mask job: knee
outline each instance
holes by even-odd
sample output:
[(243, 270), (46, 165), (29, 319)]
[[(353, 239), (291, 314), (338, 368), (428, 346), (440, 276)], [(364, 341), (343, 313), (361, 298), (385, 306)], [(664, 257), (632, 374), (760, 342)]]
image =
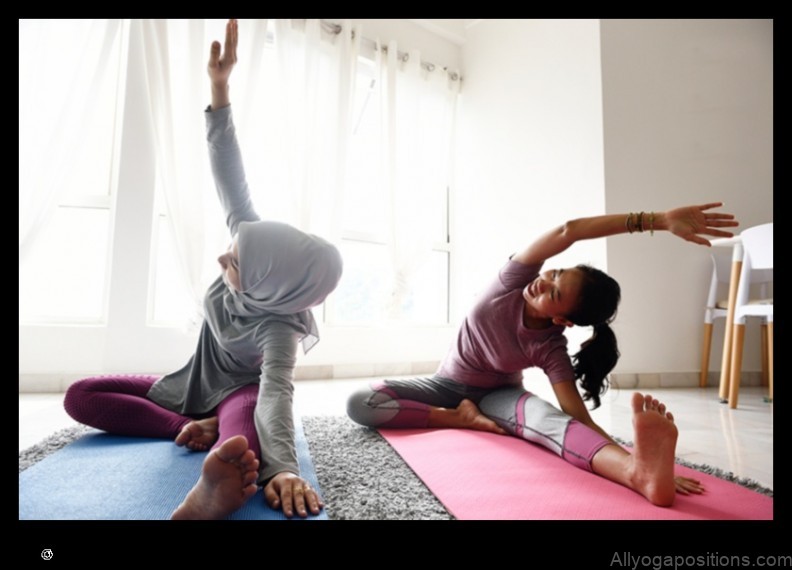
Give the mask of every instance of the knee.
[(86, 419), (87, 403), (91, 398), (92, 388), (92, 378), (86, 378), (71, 384), (67, 390), (64, 399), (64, 408), (68, 415), (77, 422), (84, 423)]
[(375, 427), (381, 423), (381, 418), (378, 418), (377, 408), (373, 404), (372, 400), (378, 393), (369, 387), (366, 387), (355, 392), (348, 398), (347, 405), (347, 415), (354, 421), (359, 424), (370, 427)]
[(217, 414), (221, 414), (226, 409), (230, 409), (241, 410), (247, 412), (252, 412), (256, 407), (258, 402), (259, 384), (250, 384), (236, 390), (226, 397), (219, 405), (217, 409)]

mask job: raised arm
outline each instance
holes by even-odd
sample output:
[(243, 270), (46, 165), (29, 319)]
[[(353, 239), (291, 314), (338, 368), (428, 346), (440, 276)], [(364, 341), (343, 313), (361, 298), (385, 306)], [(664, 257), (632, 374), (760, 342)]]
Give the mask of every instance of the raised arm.
[(226, 221), (232, 236), (236, 234), (241, 221), (256, 221), (260, 219), (253, 206), (245, 175), (241, 154), (236, 135), (231, 111), (228, 80), (237, 60), (236, 54), (238, 38), (237, 21), (232, 19), (227, 23), (225, 43), (222, 49), (220, 43), (216, 41), (212, 43), (207, 70), (210, 79), (212, 100), (206, 114), (208, 147), (211, 167), (218, 195), (226, 216)]
[(616, 214), (574, 219), (549, 231), (511, 259), (524, 264), (540, 263), (562, 252), (578, 241), (611, 236), (624, 233), (666, 231), (688, 241), (709, 246), (711, 242), (700, 236), (731, 237), (732, 233), (717, 228), (734, 227), (739, 225), (732, 214), (705, 211), (722, 206), (722, 202), (683, 207), (663, 212), (648, 212)]

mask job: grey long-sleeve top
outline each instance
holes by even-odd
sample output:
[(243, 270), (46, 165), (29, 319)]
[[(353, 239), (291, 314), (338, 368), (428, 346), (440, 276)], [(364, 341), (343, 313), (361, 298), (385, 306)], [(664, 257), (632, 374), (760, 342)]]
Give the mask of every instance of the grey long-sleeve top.
[(230, 107), (205, 112), (210, 160), (217, 190), (231, 235), (238, 236), (240, 272), (244, 286), (242, 292), (232, 291), (220, 277), (210, 286), (204, 300), (205, 316), (195, 354), (183, 368), (165, 376), (154, 384), (148, 394), (149, 398), (167, 408), (186, 415), (209, 413), (234, 391), (247, 384), (259, 383), (259, 393), (255, 413), (255, 424), (261, 449), (259, 482), (263, 483), (279, 472), (286, 471), (299, 474), (295, 447), (292, 405), (293, 391), (292, 383), (298, 343), (302, 340), (307, 351), (319, 337), (310, 307), (320, 303), (335, 287), (341, 275), (341, 260), (336, 248), (321, 238), (307, 234), (283, 223), (261, 221), (252, 204), (233, 123)]

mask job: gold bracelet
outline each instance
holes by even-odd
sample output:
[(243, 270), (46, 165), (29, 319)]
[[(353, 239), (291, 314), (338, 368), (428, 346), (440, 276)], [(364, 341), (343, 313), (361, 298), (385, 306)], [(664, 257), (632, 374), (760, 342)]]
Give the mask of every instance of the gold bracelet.
[(631, 218), (633, 214), (630, 211), (627, 216), (625, 222), (625, 227), (628, 232), (628, 233), (632, 234), (634, 230), (631, 225)]

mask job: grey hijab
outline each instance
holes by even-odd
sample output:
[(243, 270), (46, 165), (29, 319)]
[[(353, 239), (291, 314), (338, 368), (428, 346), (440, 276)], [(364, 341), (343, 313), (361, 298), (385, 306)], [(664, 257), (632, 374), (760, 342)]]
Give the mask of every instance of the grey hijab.
[[(241, 291), (226, 289), (223, 295), (223, 306), (228, 313), (237, 317), (260, 317), (268, 314), (296, 316), (305, 328), (306, 336), (302, 339), (305, 353), (318, 341), (318, 330), (310, 308), (322, 303), (336, 287), (341, 277), (343, 265), (341, 257), (336, 247), (320, 237), (305, 233), (285, 223), (269, 221), (240, 222), (237, 237)], [(247, 321), (252, 328), (258, 325), (245, 318), (237, 321), (237, 325)]]

